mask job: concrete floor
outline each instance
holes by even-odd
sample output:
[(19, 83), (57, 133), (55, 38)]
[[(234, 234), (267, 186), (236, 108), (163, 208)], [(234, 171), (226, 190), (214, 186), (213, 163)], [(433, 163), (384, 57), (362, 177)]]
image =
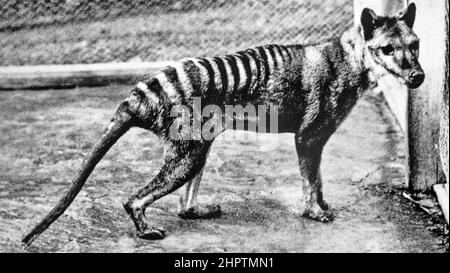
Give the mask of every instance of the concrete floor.
[[(163, 151), (156, 137), (141, 129), (133, 129), (116, 144), (98, 166), (75, 201), (65, 214), (44, 233), (29, 250), (33, 252), (283, 252), (444, 252), (445, 248), (438, 243), (441, 238), (429, 231), (430, 217), (400, 196), (404, 189), (402, 139), (392, 117), (380, 98), (368, 93), (328, 143), (324, 152), (322, 167), (324, 186), (324, 196), (335, 212), (335, 221), (325, 224), (301, 218), (297, 214), (300, 185), (293, 135), (258, 135), (258, 141), (244, 140), (242, 131), (236, 134), (237, 139), (232, 138), (232, 132), (227, 132), (215, 142), (205, 171), (199, 198), (200, 203), (217, 203), (222, 206), (223, 217), (212, 220), (182, 220), (175, 215), (178, 201), (178, 192), (158, 200), (147, 212), (147, 218), (156, 226), (163, 226), (167, 232), (167, 238), (160, 241), (147, 241), (139, 239), (134, 233), (134, 226), (122, 207), (121, 202), (148, 182), (159, 168)], [(120, 100), (126, 96), (130, 88), (125, 86), (64, 90), (0, 92), (0, 239), (0, 252), (22, 251), (19, 242), (21, 237), (51, 209), (66, 189), (82, 159), (108, 122)]]

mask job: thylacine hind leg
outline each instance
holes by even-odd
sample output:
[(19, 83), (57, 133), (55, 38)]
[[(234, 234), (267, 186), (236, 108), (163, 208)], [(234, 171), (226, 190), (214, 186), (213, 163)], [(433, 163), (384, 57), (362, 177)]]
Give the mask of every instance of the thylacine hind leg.
[[(180, 197), (180, 206), (178, 214), (179, 217), (185, 219), (202, 219), (215, 218), (221, 216), (221, 210), (219, 205), (201, 205), (197, 204), (197, 196), (201, 181), (204, 167), (203, 167), (201, 171), (190, 181), (187, 183), (184, 191)], [(207, 158), (209, 153), (210, 147), (209, 147), (203, 156)]]
[(181, 142), (170, 142), (167, 147), (163, 165), (158, 174), (154, 177), (150, 183), (140, 190), (127, 201), (123, 206), (132, 219), (137, 229), (138, 236), (145, 239), (162, 239), (165, 235), (163, 230), (150, 227), (144, 222), (144, 213), (146, 208), (152, 203), (162, 197), (176, 190), (195, 177), (200, 173), (205, 163), (207, 151), (210, 145), (210, 142), (194, 141), (185, 141)]
[(320, 171), (321, 156), (324, 144), (327, 141), (305, 141), (296, 135), (295, 141), (299, 162), (302, 186), (302, 205), (303, 209), (302, 216), (316, 220), (326, 222), (333, 220), (333, 214), (328, 210), (329, 208), (328, 204), (324, 201), (322, 191), (322, 183)]

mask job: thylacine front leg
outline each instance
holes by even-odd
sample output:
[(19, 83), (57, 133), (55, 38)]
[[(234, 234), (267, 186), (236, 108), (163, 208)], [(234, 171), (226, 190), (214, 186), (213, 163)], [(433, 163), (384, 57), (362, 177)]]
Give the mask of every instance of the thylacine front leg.
[(322, 183), (320, 171), (321, 155), (322, 155), (323, 147), (326, 141), (306, 141), (296, 134), (295, 141), (299, 162), (302, 186), (302, 210), (303, 208), (302, 216), (324, 222), (333, 221), (333, 214), (328, 210), (329, 208), (328, 204), (324, 201), (322, 191)]
[[(180, 197), (180, 203), (178, 215), (180, 218), (187, 219), (206, 219), (219, 217), (221, 214), (221, 210), (219, 205), (201, 205), (197, 204), (197, 196), (201, 181), (203, 173), (204, 167), (202, 169), (191, 181), (187, 182), (184, 190)], [(209, 153), (210, 146), (204, 155), (199, 155), (205, 157), (205, 164)]]

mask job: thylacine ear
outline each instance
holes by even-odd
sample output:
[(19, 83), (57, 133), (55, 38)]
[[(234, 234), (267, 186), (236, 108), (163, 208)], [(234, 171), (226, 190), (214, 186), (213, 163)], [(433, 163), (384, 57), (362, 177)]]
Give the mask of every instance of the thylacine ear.
[(364, 8), (362, 11), (361, 16), (361, 26), (363, 31), (364, 39), (367, 40), (371, 39), (373, 35), (373, 31), (376, 29), (377, 25), (378, 16), (376, 15), (374, 11), (368, 8)]
[(406, 10), (400, 11), (398, 15), (397, 16), (398, 20), (404, 21), (409, 28), (412, 28), (415, 20), (416, 11), (416, 7), (414, 3), (410, 3), (412, 4), (409, 4)]

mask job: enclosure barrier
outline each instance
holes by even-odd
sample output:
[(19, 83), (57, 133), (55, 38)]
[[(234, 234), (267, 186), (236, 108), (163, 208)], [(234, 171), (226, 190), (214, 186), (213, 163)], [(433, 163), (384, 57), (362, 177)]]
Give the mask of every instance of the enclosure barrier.
[[(273, 0), (269, 1), (253, 0), (96, 0), (31, 0), (27, 1), (15, 0), (0, 0), (0, 90), (45, 88), (52, 86), (60, 88), (78, 85), (87, 86), (101, 85), (108, 82), (127, 83), (150, 74), (155, 70), (164, 66), (165, 62), (187, 57), (213, 56), (233, 52), (254, 46), (272, 43), (314, 43), (338, 36), (351, 26), (353, 13), (353, 0)], [(78, 64), (93, 64), (84, 67)], [(48, 65), (65, 65), (48, 67)]]
[(171, 61), (189, 56), (194, 57), (211, 56), (233, 52), (254, 46), (272, 43), (314, 43), (338, 36), (351, 26), (353, 17), (352, 0), (154, 0), (29, 0), (0, 0), (0, 66), (127, 62), (140, 62)]

